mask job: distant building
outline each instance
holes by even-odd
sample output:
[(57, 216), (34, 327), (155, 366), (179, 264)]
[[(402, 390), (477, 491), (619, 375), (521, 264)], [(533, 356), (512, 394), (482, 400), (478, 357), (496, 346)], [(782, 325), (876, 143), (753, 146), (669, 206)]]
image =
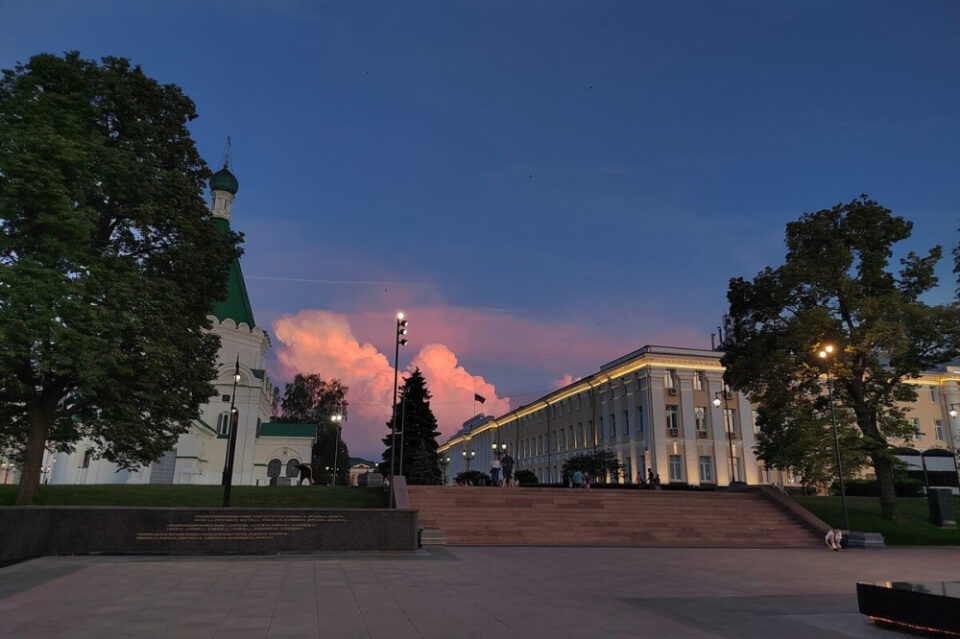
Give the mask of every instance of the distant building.
[[(274, 388), (265, 372), (265, 356), (271, 345), (268, 334), (256, 324), (238, 258), (230, 267), (227, 298), (215, 304), (210, 316), (213, 332), (220, 337), (221, 345), (217, 358), (216, 394), (200, 408), (200, 416), (178, 440), (176, 447), (151, 466), (132, 471), (123, 470), (105, 460), (97, 459), (93, 442), (81, 440), (73, 453), (45, 453), (42, 482), (56, 484), (221, 484), (226, 458), (231, 402), (240, 411), (233, 477), (234, 485), (267, 485), (274, 476), (297, 477), (297, 464), (309, 463), (317, 425), (269, 423)], [(226, 231), (230, 228), (231, 206), (239, 184), (225, 165), (210, 181), (213, 221)], [(1, 469), (4, 483), (19, 482), (18, 469)], [(232, 398), (235, 368), (239, 356), (240, 380), (236, 387), (236, 397)]]
[(358, 486), (358, 478), (362, 475), (371, 472), (376, 472), (377, 463), (359, 458), (350, 458), (349, 479), (350, 486)]
[[(656, 346), (646, 346), (602, 366), (599, 371), (499, 417), (478, 416), (467, 421), (459, 431), (438, 449), (441, 454), (451, 459), (447, 483), (468, 467), (488, 473), (494, 449), (508, 448), (516, 462), (516, 469), (533, 470), (541, 483), (559, 483), (564, 459), (600, 448), (613, 450), (624, 467), (621, 476), (604, 478), (611, 482), (633, 483), (639, 471), (645, 476), (650, 468), (663, 482), (696, 485), (728, 485), (732, 480), (755, 484), (796, 484), (796, 478), (789, 474), (764, 468), (753, 452), (757, 430), (754, 407), (745, 396), (724, 386), (720, 351)], [(960, 407), (960, 368), (949, 368), (942, 372), (932, 372), (910, 382), (920, 386), (918, 400), (908, 409), (920, 435), (911, 445), (921, 449), (937, 448), (952, 451), (959, 446), (958, 419), (950, 411)]]

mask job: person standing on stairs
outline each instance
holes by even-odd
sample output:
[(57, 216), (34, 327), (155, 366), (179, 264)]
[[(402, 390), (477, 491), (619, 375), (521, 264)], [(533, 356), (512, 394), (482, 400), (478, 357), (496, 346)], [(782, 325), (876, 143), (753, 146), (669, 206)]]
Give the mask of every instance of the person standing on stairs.
[(491, 482), (493, 486), (500, 486), (500, 480), (501, 464), (499, 454), (495, 454), (491, 463), (491, 467), (490, 472)]
[(501, 460), (504, 482), (504, 486), (513, 486), (514, 484), (513, 474), (514, 466), (514, 460), (510, 454), (506, 452)]

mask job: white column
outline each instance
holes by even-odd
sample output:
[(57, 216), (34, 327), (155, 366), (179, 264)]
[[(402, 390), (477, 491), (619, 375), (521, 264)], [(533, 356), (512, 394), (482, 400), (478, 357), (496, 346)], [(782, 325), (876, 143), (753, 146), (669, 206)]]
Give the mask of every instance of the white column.
[(723, 399), (723, 384), (721, 374), (707, 373), (707, 388), (710, 401), (709, 411), (711, 428), (713, 435), (713, 444), (714, 462), (718, 485), (728, 485), (730, 481), (730, 469), (729, 446), (724, 425), (724, 403), (717, 407), (712, 403), (717, 391)]
[(668, 452), (666, 445), (666, 423), (665, 412), (663, 368), (651, 369), (648, 381), (648, 393), (652, 427), (651, 432), (651, 448), (652, 459), (648, 460), (647, 464), (654, 469), (654, 473), (660, 475), (661, 483), (669, 482)]
[(685, 467), (684, 472), (685, 481), (691, 485), (699, 485), (700, 481), (699, 474), (699, 465), (693, 399), (693, 371), (678, 371), (681, 405), (681, 430), (683, 438)]
[(746, 396), (741, 393), (736, 393), (735, 396), (742, 440), (740, 455), (743, 461), (745, 480), (748, 484), (754, 485), (762, 483), (757, 459), (754, 452), (755, 438), (753, 430), (752, 407)]

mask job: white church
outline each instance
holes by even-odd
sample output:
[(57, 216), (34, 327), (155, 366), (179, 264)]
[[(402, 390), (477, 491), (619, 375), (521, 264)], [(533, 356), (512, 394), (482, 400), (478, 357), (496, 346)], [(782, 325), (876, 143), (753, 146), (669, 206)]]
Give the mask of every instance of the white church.
[[(271, 345), (268, 335), (255, 321), (238, 258), (231, 266), (227, 298), (215, 304), (210, 317), (213, 331), (221, 338), (215, 393), (201, 408), (199, 417), (179, 439), (175, 448), (151, 466), (132, 471), (121, 469), (109, 461), (97, 458), (92, 441), (81, 441), (72, 453), (45, 453), (41, 482), (53, 484), (221, 484), (226, 459), (231, 402), (240, 413), (233, 476), (233, 485), (267, 485), (272, 477), (297, 477), (297, 464), (310, 462), (312, 445), (316, 432), (316, 425), (269, 423), (274, 389), (265, 372), (265, 356)], [(211, 178), (212, 212), (216, 224), (230, 228), (232, 202), (240, 186), (226, 165)], [(233, 399), (235, 368), (239, 357), (239, 376)], [(19, 479), (11, 473), (3, 482), (13, 483)]]

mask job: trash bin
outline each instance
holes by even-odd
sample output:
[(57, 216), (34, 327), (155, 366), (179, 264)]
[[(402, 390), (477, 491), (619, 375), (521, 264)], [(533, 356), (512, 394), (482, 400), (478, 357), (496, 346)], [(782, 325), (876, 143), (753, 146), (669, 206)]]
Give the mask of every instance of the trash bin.
[(928, 488), (928, 498), (931, 522), (935, 525), (941, 527), (956, 527), (956, 521), (954, 505), (954, 500), (952, 492), (949, 488)]

